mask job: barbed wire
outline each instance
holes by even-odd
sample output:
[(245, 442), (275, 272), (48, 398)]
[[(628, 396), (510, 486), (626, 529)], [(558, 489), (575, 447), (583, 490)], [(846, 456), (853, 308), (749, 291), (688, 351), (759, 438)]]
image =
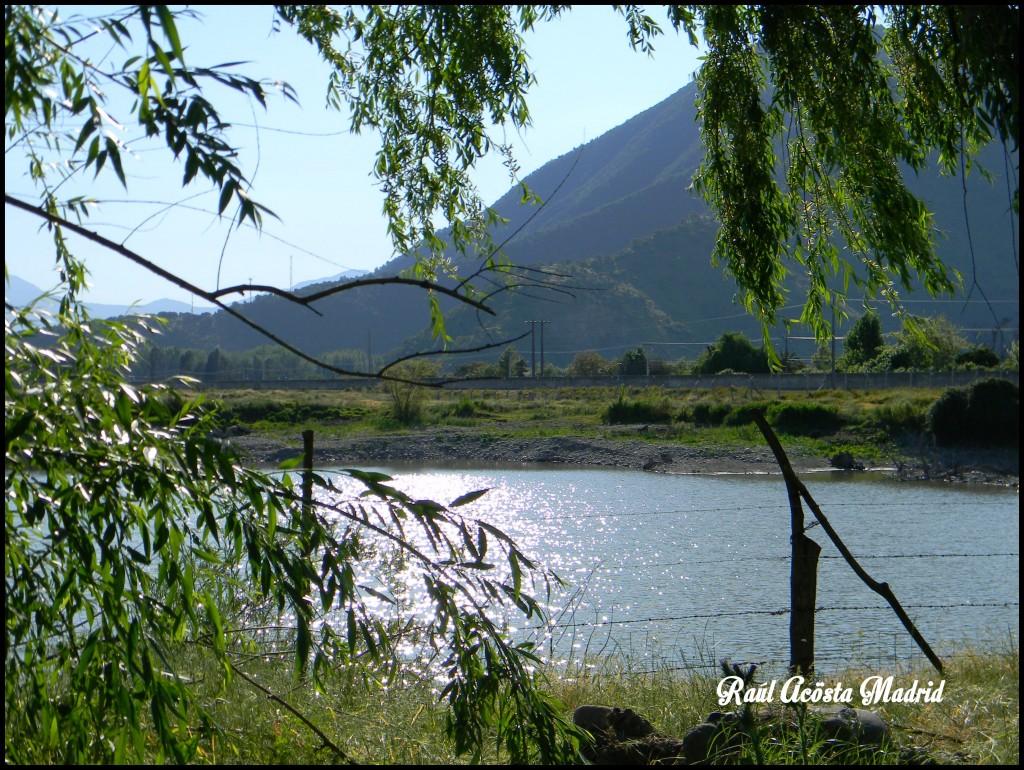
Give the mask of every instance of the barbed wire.
[[(723, 617), (750, 616), (782, 616), (790, 614), (790, 608), (772, 610), (740, 610), (665, 617), (579, 622), (570, 622), (530, 627), (530, 630), (546, 630), (609, 627), (607, 626), (646, 624), (692, 620), (713, 619)], [(942, 609), (965, 608), (1006, 608), (1019, 607), (1019, 602), (987, 603), (927, 604), (904, 605), (904, 609)], [(862, 606), (816, 607), (815, 613), (838, 611), (892, 610), (890, 606), (882, 605), (864, 605)]]
[[(630, 676), (651, 676), (683, 671), (721, 671), (721, 663), (706, 662), (689, 664), (684, 663), (671, 666), (663, 665), (655, 669), (639, 670), (631, 668), (628, 672)], [(827, 653), (814, 655), (816, 667), (820, 669), (823, 663), (833, 663), (837, 661), (848, 664), (865, 665), (868, 661), (862, 658)], [(735, 661), (738, 665), (745, 666), (755, 665), (763, 671), (766, 667), (777, 666), (789, 667), (785, 660), (775, 660), (749, 661)], [(959, 650), (952, 653), (957, 659), (990, 660), (991, 654), (973, 653)], [(909, 659), (890, 658), (887, 654), (886, 658), (894, 664), (907, 663)], [(910, 658), (919, 657), (924, 659), (923, 653), (911, 653)], [(582, 661), (569, 661), (577, 665), (584, 665)], [(730, 665), (735, 662), (729, 658)], [(668, 659), (662, 656), (662, 660)]]
[[(960, 554), (956, 553), (936, 554), (882, 554), (857, 556), (858, 560), (878, 559), (953, 558), (968, 558), (1019, 557), (1019, 553), (1007, 552), (995, 553)], [(702, 560), (679, 560), (672, 562), (663, 562), (650, 564), (638, 563), (634, 564), (616, 562), (615, 566), (624, 569), (656, 568), (676, 566), (689, 566), (705, 564), (721, 564), (723, 559), (706, 559)], [(750, 556), (740, 557), (733, 553), (730, 557), (730, 561), (791, 561), (791, 554), (772, 556)], [(839, 560), (845, 558), (840, 555), (821, 555), (818, 560)]]
[[(716, 508), (702, 508), (644, 511), (626, 511), (622, 512), (604, 511), (581, 514), (576, 518), (613, 517), (620, 518), (688, 514), (701, 514), (731, 512), (736, 510), (735, 506)], [(959, 501), (945, 500), (927, 504), (927, 508), (977, 508), (977, 501)], [(782, 502), (777, 504), (759, 505), (746, 505), (744, 511), (764, 511), (789, 510), (788, 503)], [(861, 509), (871, 507), (871, 503), (858, 503), (826, 502), (830, 509), (846, 507)], [(887, 500), (885, 504), (886, 509), (923, 507), (920, 501), (910, 502), (891, 502)], [(538, 516), (532, 512), (518, 512), (528, 513), (535, 518), (547, 520), (565, 517), (560, 514), (542, 514)]]

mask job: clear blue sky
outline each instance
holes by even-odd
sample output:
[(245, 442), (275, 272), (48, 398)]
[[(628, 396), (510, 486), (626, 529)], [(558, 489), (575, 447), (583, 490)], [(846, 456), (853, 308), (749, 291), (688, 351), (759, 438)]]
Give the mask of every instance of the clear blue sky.
[[(181, 188), (181, 167), (171, 165), (157, 146), (124, 160), (129, 183), (126, 193), (109, 173), (105, 182), (83, 177), (71, 190), (106, 200), (89, 225), (203, 288), (231, 285), (250, 281), (281, 286), (333, 275), (347, 268), (371, 270), (393, 257), (381, 210), (382, 198), (369, 176), (378, 144), (375, 135), (350, 136), (347, 116), (324, 108), (328, 70), (312, 49), (284, 25), (280, 34), (271, 35), (272, 9), (265, 6), (231, 7), (200, 6), (201, 21), (181, 21), (180, 32), (189, 65), (211, 65), (229, 61), (246, 61), (243, 73), (288, 81), (297, 91), (301, 107), (277, 97), (266, 112), (229, 95), (228, 100), (208, 94), (233, 124), (232, 139), (242, 150), (241, 163), (254, 184), (253, 197), (273, 209), (283, 221), (267, 219), (261, 236), (250, 230), (233, 231), (213, 216), (217, 197), (201, 188)], [(660, 6), (648, 11), (666, 30), (651, 58), (628, 47), (626, 22), (608, 6), (585, 6), (569, 11), (559, 20), (542, 24), (526, 39), (537, 83), (528, 96), (534, 124), (520, 135), (509, 136), (524, 175), (653, 106), (690, 82), (699, 64), (697, 50), (671, 29)], [(77, 240), (73, 245), (92, 271), (90, 301), (108, 303), (145, 302), (167, 297), (190, 302), (189, 294), (116, 256)], [(30, 215), (5, 210), (5, 259), (10, 272), (45, 289), (55, 284), (52, 242)], [(507, 172), (496, 159), (481, 166), (475, 178), (485, 200), (492, 203), (511, 186)], [(32, 201), (36, 195), (24, 172), (24, 157), (16, 150), (5, 154), (5, 190)], [(186, 205), (170, 209), (160, 203), (181, 202)], [(119, 61), (126, 56), (117, 51), (110, 58)]]

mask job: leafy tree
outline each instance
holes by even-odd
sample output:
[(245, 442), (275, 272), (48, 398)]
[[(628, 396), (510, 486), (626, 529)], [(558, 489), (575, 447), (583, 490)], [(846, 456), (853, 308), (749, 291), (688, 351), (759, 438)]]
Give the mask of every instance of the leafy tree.
[(967, 342), (958, 328), (945, 318), (907, 317), (897, 335), (897, 343), (876, 359), (875, 367), (893, 369), (913, 369), (926, 370), (951, 368), (960, 352), (967, 346)]
[(780, 359), (782, 370), (785, 373), (798, 373), (807, 369), (808, 365), (803, 361), (794, 353), (785, 353)]
[(646, 351), (641, 347), (626, 352), (623, 356), (620, 363), (620, 372), (624, 375), (643, 375), (647, 374), (648, 366), (648, 361)]
[(812, 357), (812, 366), (814, 370), (821, 372), (829, 372), (832, 370), (833, 360), (832, 349), (830, 345), (826, 344), (819, 344)]
[(497, 376), (502, 377), (522, 377), (526, 376), (529, 370), (529, 365), (525, 359), (514, 346), (510, 345), (502, 352), (496, 363)]
[(204, 371), (204, 378), (211, 382), (215, 382), (221, 379), (221, 375), (225, 368), (224, 360), (224, 356), (219, 346), (217, 346), (208, 354)]
[(671, 374), (684, 375), (691, 373), (692, 365), (685, 357), (681, 357), (671, 364)]
[[(1017, 150), (1019, 125), (1019, 6), (674, 6), (669, 12), (674, 25), (695, 40), (700, 30), (708, 50), (698, 76), (698, 114), (706, 155), (695, 182), (722, 221), (714, 257), (737, 279), (745, 305), (763, 321), (765, 339), (784, 300), (783, 282), (792, 268), (810, 280), (801, 320), (811, 326), (820, 340), (828, 337), (827, 310), (849, 282), (898, 306), (898, 290), (910, 290), (917, 279), (929, 293), (950, 292), (958, 278), (936, 258), (928, 208), (904, 184), (903, 167), (919, 170), (936, 155), (943, 171), (966, 174), (979, 148), (994, 140)], [(1014, 189), (1012, 207), (1019, 211), (1019, 195)]]
[(769, 371), (768, 357), (762, 348), (756, 348), (743, 333), (726, 332), (697, 359), (693, 370), (695, 374), (715, 374), (728, 370), (733, 372), (756, 373), (765, 373)]
[(872, 311), (868, 311), (855, 323), (845, 337), (843, 355), (837, 363), (838, 368), (843, 371), (850, 371), (870, 362), (881, 352), (885, 344), (880, 321), (877, 315)]
[[(136, 343), (127, 327), (93, 323), (77, 307), (87, 270), (66, 243), (71, 232), (154, 271), (252, 326), (219, 292), (198, 288), (84, 226), (91, 200), (64, 193), (69, 178), (110, 172), (127, 187), (126, 143), (108, 109), (111, 93), (131, 102), (120, 120), (182, 164), (183, 185), (208, 184), (218, 193), (217, 213), (258, 226), (267, 210), (247, 193), (249, 183), (209, 92), (219, 86), (266, 106), (272, 86), (226, 69), (188, 66), (173, 11), (159, 5), (112, 11), (80, 26), (65, 24), (44, 9), (5, 5), (5, 121), (8, 164), (20, 153), (40, 192), (38, 206), (5, 192), (5, 202), (46, 222), (66, 284), (55, 325), (32, 313), (17, 314), (6, 336), (6, 685), (6, 756), (15, 761), (146, 759), (136, 717), (147, 704), (164, 756), (187, 760), (196, 745), (186, 729), (190, 693), (164, 654), (173, 642), (207, 640), (227, 672), (229, 634), (214, 591), (195, 576), (212, 568), (211, 581), (243, 562), (247, 595), (296, 613), (299, 667), (311, 652), (314, 675), (333, 662), (357, 667), (371, 649), (386, 650), (388, 636), (364, 610), (353, 576), (355, 545), (317, 512), (309, 516), (286, 485), (239, 468), (223, 447), (205, 442), (204, 412), (193, 405), (176, 410), (156, 391), (129, 389), (123, 380)], [(932, 293), (950, 290), (957, 278), (935, 258), (927, 209), (903, 184), (901, 166), (919, 169), (933, 150), (950, 172), (969, 167), (979, 147), (991, 139), (1018, 146), (1018, 6), (885, 6), (886, 32), (878, 32), (875, 6), (672, 6), (669, 22), (707, 45), (698, 108), (707, 153), (696, 182), (722, 222), (715, 257), (737, 280), (746, 305), (769, 329), (784, 301), (782, 285), (791, 265), (811, 279), (802, 317), (822, 340), (830, 334), (822, 309), (834, 305), (833, 279), (898, 303), (897, 291), (919, 281)], [(487, 309), (467, 281), (452, 289), (434, 280), (452, 271), (435, 221), (445, 220), (458, 250), (483, 255), (482, 270), (504, 270), (485, 233), (497, 216), (482, 205), (469, 174), (475, 162), (492, 149), (516, 170), (503, 130), (529, 123), (526, 93), (532, 80), (522, 34), (559, 9), (476, 5), (398, 6), (337, 10), (324, 6), (281, 6), (280, 18), (317, 47), (332, 69), (328, 101), (349, 108), (353, 129), (375, 128), (383, 140), (375, 167), (394, 244), (421, 257), (412, 276), (394, 280), (429, 290), (434, 335), (446, 340), (438, 295)], [(553, 704), (537, 692), (524, 667), (530, 653), (505, 643), (483, 613), (463, 613), (451, 598), (477, 587), (488, 597), (506, 596), (530, 614), (537, 608), (521, 590), (522, 553), (493, 533), (506, 550), (510, 579), (491, 583), (478, 575), (487, 535), (445, 509), (402, 498), (378, 477), (363, 474), (372, 491), (423, 525), (442, 555), (421, 554), (437, 620), (428, 634), (449, 657), (451, 726), (459, 752), (478, 749), (489, 725), (516, 761), (567, 759)], [(621, 8), (633, 47), (649, 51), (660, 27), (635, 6)], [(345, 643), (328, 625), (313, 639), (314, 595), (348, 617)], [(90, 60), (86, 43), (97, 38), (126, 53), (121, 65)], [(330, 372), (349, 373), (269, 335), (270, 340)], [(316, 301), (271, 287), (252, 286), (306, 305)], [(342, 514), (355, 526), (367, 526), (353, 507)], [(435, 539), (441, 525), (453, 527), (451, 539)], [(452, 544), (464, 542), (472, 553), (467, 561)], [(326, 553), (318, 568), (307, 557)]]
[[(446, 504), (408, 498), (379, 474), (349, 471), (376, 501), (348, 500), (322, 479), (308, 477), (323, 496), (301, 495), (292, 481), (244, 468), (230, 447), (209, 438), (215, 416), (198, 400), (187, 400), (161, 385), (129, 386), (128, 372), (139, 365), (140, 327), (90, 319), (78, 301), (88, 273), (67, 242), (71, 232), (134, 261), (245, 320), (218, 292), (203, 291), (84, 226), (90, 200), (61, 196), (75, 177), (111, 173), (127, 188), (125, 125), (182, 165), (184, 185), (207, 183), (217, 192), (218, 212), (258, 226), (267, 210), (246, 193), (248, 183), (209, 92), (219, 86), (266, 105), (270, 85), (223, 68), (190, 67), (178, 31), (178, 14), (161, 5), (129, 8), (70, 25), (46, 9), (5, 5), (5, 124), (9, 165), (22, 153), (29, 176), (40, 189), (38, 206), (5, 192), (5, 203), (39, 218), (49, 229), (64, 283), (55, 316), (8, 306), (5, 324), (5, 756), (10, 762), (184, 762), (194, 759), (200, 740), (226, 741), (177, 665), (182, 645), (205, 650), (216, 662), (222, 685), (233, 675), (251, 682), (238, 651), (260, 649), (249, 624), (264, 614), (292, 627), (280, 640), (294, 651), (295, 671), (318, 682), (338, 669), (372, 682), (403, 676), (402, 644), (418, 642), (437, 655), (446, 678), (441, 691), (456, 752), (478, 756), (486, 738), (516, 762), (572, 759), (576, 733), (560, 714), (564, 707), (541, 693), (530, 669), (537, 662), (528, 644), (509, 641), (495, 620), (508, 604), (531, 619), (541, 612), (530, 593), (545, 577), (503, 533), (463, 512), (482, 490)], [(459, 100), (479, 100), (485, 89), (506, 98), (509, 80), (499, 74), (525, 66), (488, 49), (490, 30), (478, 23), (476, 54), (442, 64), (454, 72)], [(392, 212), (395, 238), (417, 240), (415, 218), (462, 206), (456, 177), (442, 175), (419, 187), (407, 177), (410, 212)], [(381, 548), (409, 567), (399, 578), (421, 584), (433, 612), (411, 623), (403, 595), (385, 574), (368, 573), (367, 554)], [(384, 125), (392, 102), (373, 118), (371, 104), (404, 90), (399, 82), (350, 81), (353, 95), (375, 87), (360, 115), (367, 125)], [(471, 165), (481, 136), (462, 133), (450, 166)], [(282, 12), (307, 31), (329, 27), (317, 8)], [(442, 10), (427, 10), (418, 22), (445, 40), (452, 30)], [(88, 41), (100, 39), (125, 55), (99, 63), (89, 58)], [(391, 51), (371, 52), (363, 66), (388, 73)], [(484, 99), (476, 105), (499, 119), (516, 105)], [(446, 111), (448, 129), (465, 129), (468, 112)], [(339, 761), (355, 758), (320, 732), (323, 744)], [(463, 297), (420, 276), (399, 281)], [(113, 96), (129, 98), (116, 124), (108, 110)], [(394, 608), (392, 617), (371, 611), (371, 599)], [(198, 370), (204, 362), (189, 352), (180, 362)], [(312, 363), (331, 368), (278, 340), (271, 339)], [(467, 41), (469, 18), (451, 39)]]
[(417, 383), (432, 380), (438, 376), (439, 368), (435, 363), (421, 359), (401, 363), (391, 369), (393, 373), (402, 379), (386, 380), (381, 385), (389, 398), (391, 416), (402, 425), (415, 424), (422, 416), (423, 403), (426, 395), (426, 387)]
[(978, 345), (960, 353), (956, 357), (955, 364), (958, 366), (968, 366), (980, 368), (994, 368), (999, 366), (1000, 361), (998, 355), (988, 347), (982, 345)]
[(649, 362), (649, 371), (651, 375), (662, 376), (666, 376), (673, 373), (673, 365), (665, 359), (660, 357), (652, 357)]
[(458, 366), (455, 372), (457, 377), (464, 378), (498, 377), (496, 365), (488, 363), (484, 361), (475, 361), (464, 364)]
[(1007, 349), (1003, 365), (1007, 368), (1017, 370), (1019, 370), (1019, 340), (1015, 340), (1010, 343)]
[(608, 361), (595, 351), (581, 351), (575, 355), (572, 361), (566, 369), (565, 375), (571, 377), (587, 377), (598, 376), (606, 374), (608, 369)]

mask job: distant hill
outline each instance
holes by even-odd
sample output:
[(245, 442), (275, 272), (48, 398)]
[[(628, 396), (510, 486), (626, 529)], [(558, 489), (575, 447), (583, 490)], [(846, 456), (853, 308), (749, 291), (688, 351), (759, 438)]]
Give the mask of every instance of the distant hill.
[(347, 269), (332, 277), (315, 279), (299, 283), (292, 287), (292, 291), (322, 284), (330, 284), (367, 275), (369, 271), (353, 269)]
[[(134, 314), (201, 314), (213, 312), (214, 308), (201, 306), (195, 307), (188, 303), (170, 299), (160, 299), (145, 304), (123, 305), (96, 303), (86, 303), (86, 307), (91, 316), (104, 319)], [(46, 292), (42, 289), (15, 275), (10, 275), (5, 287), (5, 299), (13, 305), (22, 307), (39, 298)], [(43, 300), (43, 307), (53, 309), (59, 304), (53, 300)]]
[[(550, 362), (565, 364), (579, 350), (597, 349), (610, 358), (642, 343), (656, 343), (655, 353), (669, 358), (692, 357), (724, 331), (740, 331), (759, 337), (760, 328), (733, 299), (736, 285), (709, 262), (716, 228), (704, 203), (687, 190), (703, 154), (693, 106), (695, 86), (691, 84), (666, 100), (585, 145), (544, 165), (523, 181), (546, 202), (541, 208), (518, 206), (519, 190), (515, 187), (493, 205), (509, 222), (493, 234), (512, 263), (559, 274), (552, 286), (563, 291), (528, 290), (496, 294), (489, 304), (498, 313), (494, 318), (448, 302), (448, 330), (458, 346), (472, 346), (521, 334), (530, 320), (549, 320), (545, 330)], [(997, 177), (994, 185), (973, 174), (964, 190), (962, 180), (924, 172), (908, 183), (934, 210), (940, 258), (963, 275), (966, 286), (955, 302), (930, 302), (921, 294), (908, 295), (910, 311), (922, 315), (944, 314), (983, 342), (999, 344), (993, 329), (1002, 328), (1015, 340), (1019, 323), (1019, 281), (1015, 251), (1016, 223), (1009, 214), (1001, 147), (984, 153), (980, 162)], [(347, 348), (397, 353), (434, 347), (428, 337), (429, 315), (424, 292), (410, 287), (382, 286), (342, 292), (317, 304), (321, 316), (271, 296), (257, 296), (239, 307), (248, 317), (313, 354)], [(200, 317), (176, 316), (159, 342), (165, 345), (242, 350), (266, 344), (266, 339), (223, 312)], [(369, 276), (394, 276), (412, 263), (409, 257), (398, 257)], [(795, 304), (802, 302), (799, 276), (791, 284)], [(798, 308), (782, 317), (798, 317)]]

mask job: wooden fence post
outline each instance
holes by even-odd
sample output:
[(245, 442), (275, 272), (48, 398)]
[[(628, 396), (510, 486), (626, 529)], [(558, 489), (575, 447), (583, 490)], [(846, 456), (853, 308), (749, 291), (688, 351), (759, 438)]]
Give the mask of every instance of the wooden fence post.
[(304, 523), (309, 521), (312, 508), (314, 434), (314, 430), (305, 430), (302, 434), (304, 447), (303, 460), (302, 491), (302, 514)]
[(780, 443), (768, 425), (763, 415), (755, 412), (754, 418), (779, 463), (786, 485), (791, 512), (791, 565), (790, 588), (791, 592), (790, 629), (790, 672), (794, 674), (810, 674), (814, 667), (814, 631), (816, 600), (816, 572), (821, 547), (804, 533), (804, 517), (798, 480)]
[(821, 546), (801, 532), (794, 531), (791, 537), (792, 547), (791, 574), (790, 584), (791, 592), (790, 639), (790, 673), (808, 675), (813, 671), (815, 658), (814, 647), (817, 567)]
[[(818, 522), (853, 570), (871, 590), (885, 598), (919, 647), (936, 669), (942, 674), (943, 663), (930, 647), (907, 614), (887, 583), (875, 581), (860, 565), (840, 538), (806, 488), (795, 474), (781, 445), (762, 413), (754, 412), (752, 416), (776, 457), (785, 478), (791, 507), (794, 533), (799, 522), (799, 532), (803, 534), (803, 517), (800, 499), (806, 500)], [(792, 653), (798, 641), (792, 636), (795, 620), (791, 616), (791, 668), (799, 661)], [(797, 554), (796, 538), (794, 536), (794, 572), (796, 568)], [(791, 593), (792, 610), (795, 616), (796, 605), (795, 593)], [(811, 642), (813, 646), (813, 610), (812, 613)], [(791, 577), (791, 587), (797, 579)], [(814, 559), (815, 566), (818, 558), (816, 553)]]

